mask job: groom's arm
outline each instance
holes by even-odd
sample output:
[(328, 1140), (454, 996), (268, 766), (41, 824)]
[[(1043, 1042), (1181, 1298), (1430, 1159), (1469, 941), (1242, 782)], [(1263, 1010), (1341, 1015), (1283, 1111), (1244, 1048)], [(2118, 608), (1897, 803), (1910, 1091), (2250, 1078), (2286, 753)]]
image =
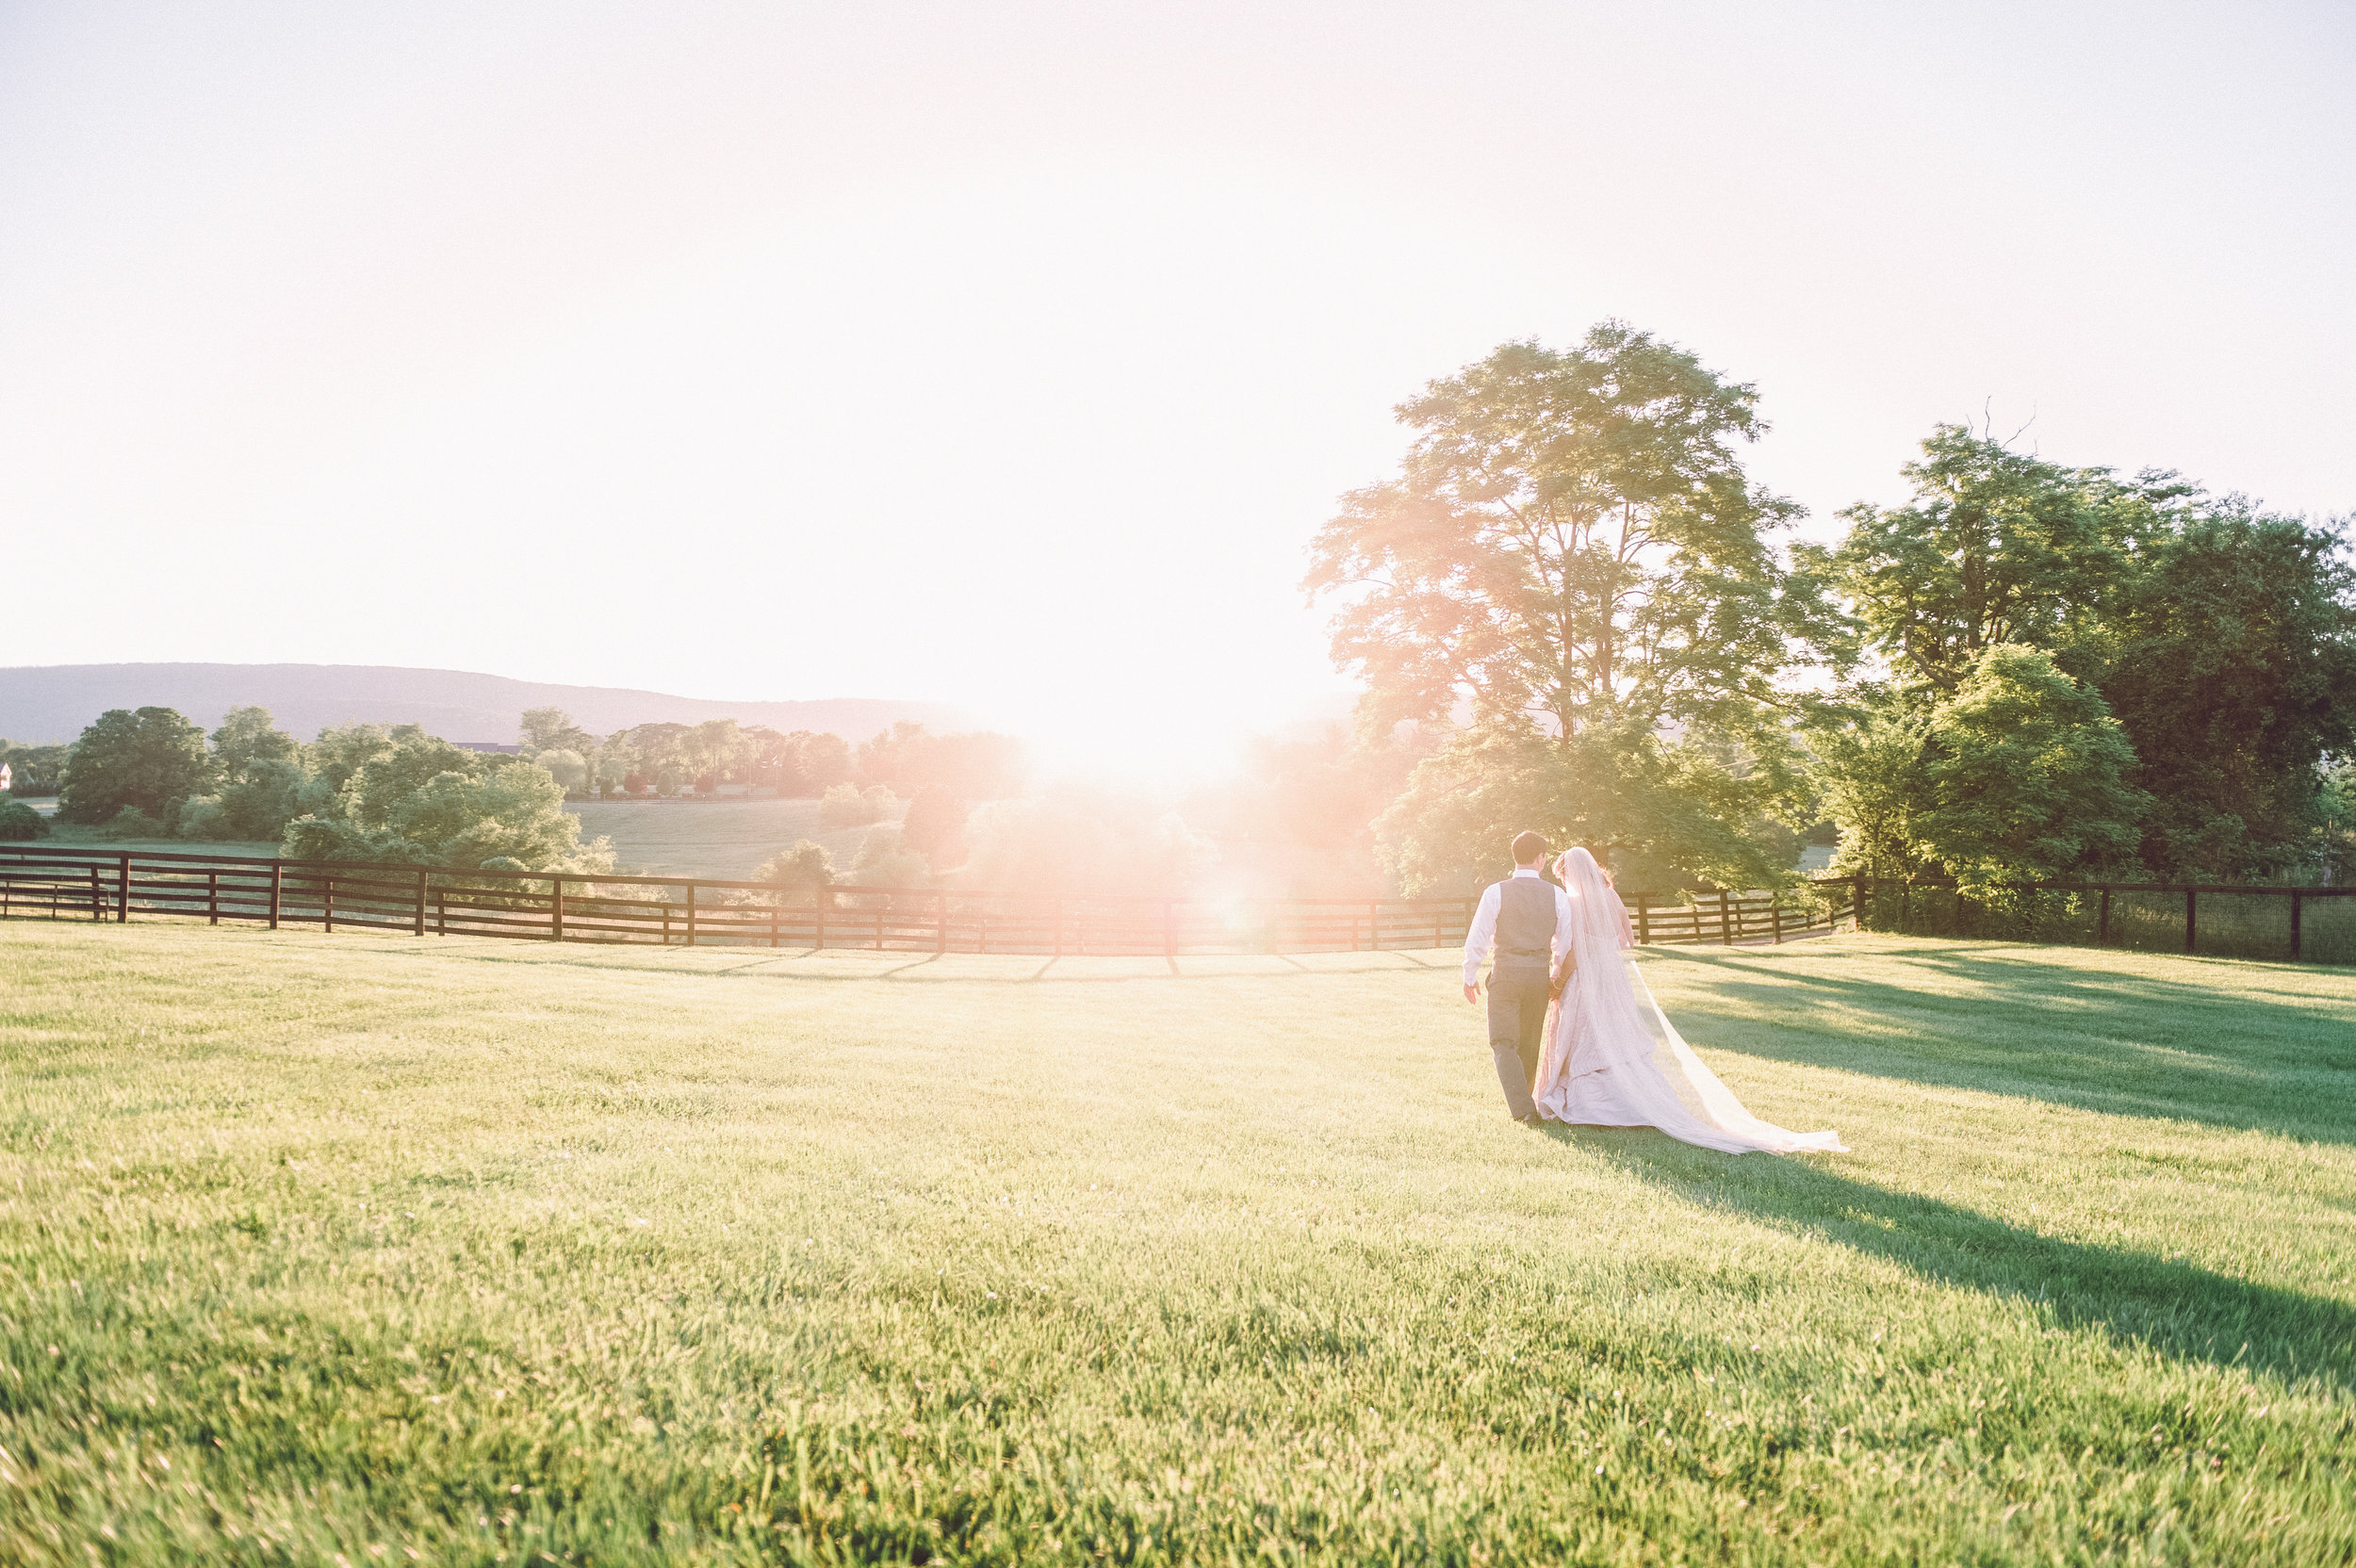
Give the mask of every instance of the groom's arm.
[(1500, 896), (1497, 887), (1494, 884), (1484, 890), (1470, 925), (1465, 941), (1463, 977), (1465, 1000), (1477, 1003), (1480, 970), (1494, 946), (1496, 927), (1500, 908)]

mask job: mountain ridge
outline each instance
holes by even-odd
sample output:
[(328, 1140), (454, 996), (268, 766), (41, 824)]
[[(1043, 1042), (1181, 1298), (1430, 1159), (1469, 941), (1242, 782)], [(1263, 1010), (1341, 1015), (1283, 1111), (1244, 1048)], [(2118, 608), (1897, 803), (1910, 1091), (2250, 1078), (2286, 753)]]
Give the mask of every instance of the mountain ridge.
[(326, 727), (354, 722), (416, 723), (451, 742), (513, 742), (527, 708), (562, 707), (583, 727), (600, 735), (645, 723), (694, 723), (724, 717), (785, 730), (831, 731), (856, 743), (906, 719), (939, 729), (957, 727), (960, 714), (949, 704), (874, 698), (737, 701), (688, 697), (646, 690), (527, 681), (483, 673), (375, 665), (146, 662), (0, 667), (0, 736), (27, 745), (72, 740), (105, 710), (152, 705), (173, 708), (209, 730), (234, 706), (269, 708), (279, 726), (305, 740)]

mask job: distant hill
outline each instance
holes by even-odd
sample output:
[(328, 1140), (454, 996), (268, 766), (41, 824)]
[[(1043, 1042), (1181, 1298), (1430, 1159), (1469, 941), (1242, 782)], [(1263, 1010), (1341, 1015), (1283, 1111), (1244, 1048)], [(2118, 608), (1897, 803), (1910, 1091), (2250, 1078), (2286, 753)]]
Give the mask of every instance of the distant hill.
[(625, 689), (538, 683), (477, 673), (393, 667), (303, 664), (122, 663), (0, 668), (0, 736), (24, 744), (71, 741), (105, 710), (153, 705), (173, 708), (209, 730), (230, 707), (256, 705), (269, 709), (282, 727), (306, 741), (325, 727), (352, 722), (415, 723), (451, 742), (515, 742), (526, 708), (561, 707), (584, 727), (599, 736), (646, 722), (693, 723), (725, 717), (784, 730), (831, 731), (856, 743), (906, 719), (941, 730), (958, 727), (957, 711), (945, 704), (852, 698), (808, 701), (725, 701)]

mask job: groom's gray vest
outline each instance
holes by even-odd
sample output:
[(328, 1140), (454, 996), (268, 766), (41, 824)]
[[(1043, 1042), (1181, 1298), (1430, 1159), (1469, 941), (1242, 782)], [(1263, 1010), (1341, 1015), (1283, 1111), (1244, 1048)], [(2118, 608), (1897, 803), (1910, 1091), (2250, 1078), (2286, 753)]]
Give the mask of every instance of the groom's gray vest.
[(1499, 903), (1493, 969), (1499, 972), (1534, 970), (1543, 974), (1551, 971), (1553, 940), (1557, 926), (1556, 890), (1552, 884), (1539, 877), (1514, 877), (1498, 884)]

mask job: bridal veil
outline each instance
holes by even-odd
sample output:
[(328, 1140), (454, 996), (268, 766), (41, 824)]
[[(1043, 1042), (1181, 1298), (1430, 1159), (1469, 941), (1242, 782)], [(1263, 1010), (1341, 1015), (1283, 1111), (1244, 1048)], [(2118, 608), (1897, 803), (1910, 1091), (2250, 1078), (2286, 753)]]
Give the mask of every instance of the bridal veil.
[(1560, 857), (1555, 869), (1569, 896), (1575, 922), (1570, 948), (1576, 965), (1549, 1019), (1538, 1078), (1537, 1106), (1546, 1119), (1571, 1123), (1651, 1127), (1687, 1143), (1731, 1152), (1846, 1152), (1836, 1132), (1794, 1133), (1755, 1118), (1692, 1050), (1661, 1010), (1632, 957), (1633, 939), (1621, 900), (1590, 852), (1578, 847)]

